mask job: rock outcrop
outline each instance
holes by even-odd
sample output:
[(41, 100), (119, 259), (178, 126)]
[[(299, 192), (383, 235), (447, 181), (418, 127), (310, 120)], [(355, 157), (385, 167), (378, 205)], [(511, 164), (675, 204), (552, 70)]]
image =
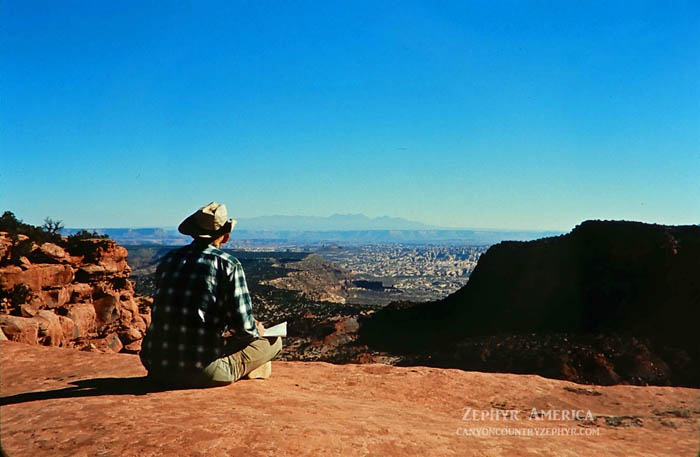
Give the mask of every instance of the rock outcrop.
[(323, 363), (272, 362), (272, 376), (265, 380), (243, 380), (229, 386), (210, 389), (162, 391), (147, 384), (138, 356), (126, 354), (98, 354), (2, 341), (0, 345), (1, 361), (0, 436), (4, 453), (10, 457), (37, 456), (239, 456), (467, 456), (579, 456), (596, 455), (634, 457), (694, 456), (698, 451), (697, 423), (700, 416), (697, 389), (669, 387), (586, 386), (529, 375), (498, 374), (420, 367), (407, 368), (373, 364), (340, 366)]
[(300, 260), (284, 264), (284, 268), (293, 270), (283, 277), (263, 281), (262, 284), (269, 285), (282, 289), (297, 291), (310, 300), (315, 301), (322, 301), (342, 304), (346, 303), (347, 289), (353, 285), (354, 275), (350, 272), (343, 269), (334, 263), (315, 254), (311, 254)]
[(0, 233), (0, 328), (8, 339), (24, 343), (71, 347), (81, 349), (118, 352), (122, 351), (135, 353), (139, 351), (142, 338), (150, 322), (149, 298), (135, 297), (133, 284), (128, 278), (130, 271), (127, 261), (128, 250), (111, 240), (102, 238), (73, 240), (64, 247), (53, 243), (32, 244), (28, 254), (13, 265), (7, 265), (12, 241), (6, 233)]
[(664, 384), (700, 386), (700, 348), (697, 337), (697, 327), (700, 320), (700, 226), (668, 226), (618, 221), (587, 221), (576, 227), (570, 234), (528, 242), (504, 242), (491, 247), (480, 259), (466, 286), (442, 301), (420, 304), (394, 303), (362, 322), (365, 342), (371, 346), (403, 355), (411, 362), (470, 369), (537, 373), (581, 382), (604, 383)]

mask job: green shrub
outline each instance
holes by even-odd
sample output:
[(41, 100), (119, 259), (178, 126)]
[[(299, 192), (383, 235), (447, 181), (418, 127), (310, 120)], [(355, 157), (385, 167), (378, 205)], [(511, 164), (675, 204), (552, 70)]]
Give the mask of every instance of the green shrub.
[[(64, 240), (59, 233), (63, 228), (62, 221), (46, 218), (42, 227), (35, 226), (25, 223), (19, 219), (10, 211), (5, 211), (0, 217), (0, 231), (8, 233), (12, 243), (9, 258), (1, 262), (8, 263), (20, 264), (19, 259), (23, 256), (28, 256), (31, 251), (32, 243), (40, 245), (46, 242), (52, 242), (65, 248), (70, 254), (78, 256), (92, 256), (95, 244), (83, 242), (89, 239), (109, 239), (108, 235), (86, 230), (81, 230), (69, 236)], [(20, 234), (26, 235), (29, 239), (20, 241)]]
[(63, 228), (62, 221), (58, 220), (54, 220), (48, 217), (44, 219), (44, 223), (42, 226), (42, 230), (47, 233), (52, 234), (56, 234), (60, 233)]
[(103, 239), (109, 239), (109, 236), (106, 234), (100, 234), (96, 232), (92, 231), (85, 230), (81, 230), (67, 237), (69, 242), (73, 241), (77, 241), (87, 239), (96, 239), (94, 238)]
[(73, 234), (68, 236), (65, 245), (66, 250), (72, 255), (77, 256), (84, 256), (86, 261), (93, 261), (95, 246), (93, 242), (86, 242), (86, 240), (95, 239), (99, 239), (104, 240), (109, 239), (109, 236), (105, 234), (100, 234), (93, 231), (81, 230)]
[[(23, 221), (19, 219), (10, 211), (5, 211), (0, 218), (0, 231), (8, 232), (12, 240), (18, 240), (18, 235), (21, 234), (28, 236), (29, 240), (36, 242), (38, 244), (42, 244), (46, 242), (61, 243), (63, 238), (56, 232), (45, 231), (43, 228), (24, 223)], [(54, 221), (48, 218), (45, 220), (49, 221), (60, 226), (60, 221)]]
[(20, 259), (22, 257), (26, 257), (31, 253), (34, 242), (29, 239), (21, 241), (14, 241), (10, 249), (10, 261), (12, 264), (19, 265), (21, 264)]
[(12, 306), (18, 306), (26, 303), (31, 294), (30, 289), (26, 285), (22, 284), (17, 284), (10, 290), (0, 290), (0, 300), (7, 298)]

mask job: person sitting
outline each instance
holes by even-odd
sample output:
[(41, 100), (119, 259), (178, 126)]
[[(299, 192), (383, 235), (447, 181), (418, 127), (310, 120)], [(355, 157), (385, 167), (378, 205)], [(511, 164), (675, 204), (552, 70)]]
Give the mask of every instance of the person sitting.
[(140, 355), (142, 363), (148, 371), (148, 377), (166, 386), (209, 387), (229, 384), (245, 377), (268, 377), (270, 370), (270, 361), (279, 354), (283, 345), (280, 337), (273, 340), (262, 337), (265, 327), (254, 319), (251, 300), (242, 266), (236, 258), (219, 249), (228, 240), (236, 221), (227, 217), (226, 205), (213, 202), (202, 207), (183, 221), (178, 228), (179, 232), (193, 237), (193, 243), (169, 252), (160, 262), (155, 273), (156, 290), (151, 315), (152, 320), (144, 338)]

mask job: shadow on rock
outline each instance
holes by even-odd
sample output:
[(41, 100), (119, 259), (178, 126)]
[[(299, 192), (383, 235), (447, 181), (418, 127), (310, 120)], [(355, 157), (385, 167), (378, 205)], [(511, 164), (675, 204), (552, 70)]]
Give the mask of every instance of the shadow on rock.
[(66, 398), (87, 397), (110, 395), (143, 395), (171, 390), (183, 390), (191, 387), (164, 386), (155, 382), (146, 376), (126, 378), (112, 377), (79, 380), (70, 382), (74, 386), (51, 390), (30, 392), (0, 397), (0, 406), (43, 400)]

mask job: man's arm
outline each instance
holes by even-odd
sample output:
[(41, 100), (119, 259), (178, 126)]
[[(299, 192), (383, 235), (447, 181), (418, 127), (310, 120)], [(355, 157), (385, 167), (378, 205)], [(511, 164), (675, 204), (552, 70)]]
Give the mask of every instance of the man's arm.
[(256, 322), (253, 315), (251, 298), (248, 289), (243, 269), (239, 262), (234, 266), (233, 275), (234, 292), (233, 301), (233, 305), (237, 313), (240, 317), (241, 328), (236, 330), (240, 332), (241, 338), (246, 334), (255, 339), (260, 336)]

